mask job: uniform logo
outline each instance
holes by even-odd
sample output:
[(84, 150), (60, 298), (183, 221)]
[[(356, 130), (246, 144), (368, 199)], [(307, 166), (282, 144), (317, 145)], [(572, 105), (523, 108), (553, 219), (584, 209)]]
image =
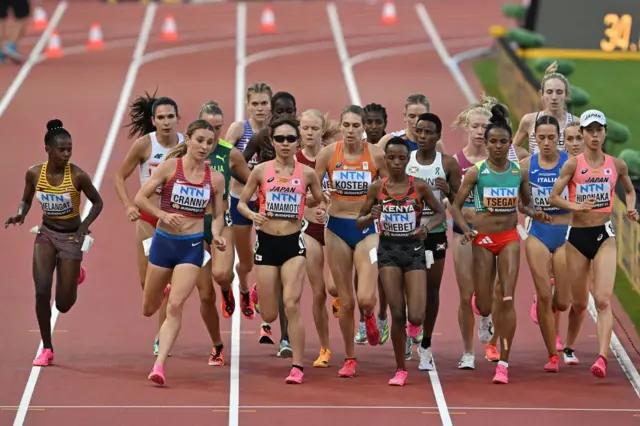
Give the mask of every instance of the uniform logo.
[(335, 169), (338, 169), (342, 167), (344, 165), (342, 164), (344, 163), (340, 162), (335, 165)]
[(267, 179), (267, 183), (273, 182), (275, 178), (273, 177), (271, 177)]
[(581, 174), (586, 174), (588, 172), (588, 168), (585, 168), (581, 170)]

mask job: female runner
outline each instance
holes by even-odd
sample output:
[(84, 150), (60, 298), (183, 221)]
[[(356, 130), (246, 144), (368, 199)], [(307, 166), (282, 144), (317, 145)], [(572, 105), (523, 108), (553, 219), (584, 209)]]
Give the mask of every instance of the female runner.
[[(424, 323), (417, 327), (407, 324), (407, 333), (410, 339), (406, 339), (406, 358), (411, 359), (411, 339), (416, 339), (422, 327), (423, 333), (419, 349), (420, 362), (418, 369), (423, 370), (433, 370), (433, 360), (431, 348), (431, 340), (439, 309), (439, 292), (445, 265), (446, 251), (448, 247), (446, 217), (440, 217), (434, 209), (424, 204), (421, 216), (424, 224), (429, 227), (429, 234), (424, 244), (427, 257), (426, 292), (426, 311)], [(417, 136), (418, 150), (411, 152), (406, 169), (407, 174), (425, 182), (440, 203), (446, 199), (452, 202), (460, 186), (460, 171), (457, 161), (452, 157), (436, 151), (436, 145), (441, 136), (442, 128), (442, 122), (436, 114), (426, 113), (419, 116), (416, 122), (415, 132)]]
[[(379, 221), (381, 227), (380, 242), (377, 253), (380, 276), (390, 308), (392, 317), (391, 336), (397, 367), (396, 375), (389, 381), (389, 385), (403, 386), (407, 378), (407, 372), (405, 368), (405, 347), (407, 318), (415, 330), (419, 329), (425, 319), (427, 300), (425, 245), (428, 232), (436, 230), (446, 219), (445, 209), (438, 198), (423, 180), (406, 174), (411, 156), (407, 141), (399, 137), (394, 137), (389, 140), (385, 147), (386, 160), (389, 176), (372, 183), (368, 188), (367, 197), (356, 223), (359, 229), (366, 229), (375, 221)], [(422, 210), (426, 208), (433, 212), (433, 220), (428, 223), (421, 223)]]
[[(313, 362), (313, 367), (328, 367), (331, 356), (328, 322), (328, 315), (326, 305), (327, 291), (337, 300), (338, 295), (330, 273), (329, 273), (325, 284), (324, 272), (325, 258), (324, 224), (325, 218), (316, 219), (318, 208), (307, 206), (304, 210), (304, 222), (303, 226), (306, 249), (306, 269), (313, 295), (312, 309), (314, 321), (321, 345), (319, 357)], [(303, 112), (301, 116), (300, 127), (303, 147), (296, 152), (296, 160), (301, 163), (315, 170), (315, 160), (318, 153), (323, 147), (323, 139), (333, 139), (332, 134), (327, 134), (327, 130), (331, 127), (324, 115), (318, 110), (308, 110)], [(322, 184), (323, 190), (328, 190), (328, 179), (325, 174)], [(311, 201), (308, 196), (307, 201)]]
[[(378, 104), (372, 103), (367, 105), (364, 109), (366, 117), (364, 125), (364, 129), (366, 134), (366, 141), (372, 144), (378, 144), (382, 138), (386, 135), (387, 117), (386, 109)], [(387, 313), (387, 303), (382, 283), (379, 278), (378, 283), (379, 311), (377, 319), (377, 324), (380, 334), (380, 345), (384, 345), (388, 340), (390, 336)], [(358, 329), (354, 338), (355, 343), (362, 345), (367, 344), (366, 328), (363, 311), (359, 308), (359, 312), (360, 316)], [(358, 278), (356, 273), (354, 279), (354, 286), (357, 293), (358, 287)], [(334, 312), (335, 310), (335, 304), (338, 299), (334, 299)]]
[[(152, 316), (160, 304), (165, 283), (171, 281), (172, 287), (168, 297), (167, 316), (159, 331), (160, 342), (158, 355), (148, 379), (161, 386), (165, 383), (164, 363), (176, 339), (181, 327), (184, 303), (195, 287), (204, 261), (204, 216), (208, 206), (212, 205), (215, 216), (212, 225), (213, 242), (220, 250), (225, 248), (225, 240), (220, 236), (223, 226), (224, 204), (222, 199), (224, 190), (224, 179), (222, 175), (212, 170), (205, 162), (214, 144), (215, 136), (213, 127), (204, 120), (196, 120), (187, 127), (183, 156), (161, 163), (135, 197), (135, 203), (140, 209), (150, 213), (159, 220), (151, 245), (143, 301), (143, 315)], [(161, 187), (159, 208), (151, 198), (159, 187)]]
[[(540, 151), (521, 163), (521, 171), (529, 177), (531, 191), (534, 208), (550, 215), (551, 219), (550, 224), (531, 220), (528, 227), (528, 237), (525, 241), (525, 251), (536, 290), (535, 304), (536, 308), (536, 319), (539, 324), (543, 339), (548, 352), (548, 361), (543, 369), (549, 372), (558, 372), (557, 337), (554, 313), (566, 311), (570, 303), (570, 288), (567, 284), (567, 278), (564, 273), (566, 266), (564, 243), (571, 218), (571, 212), (550, 205), (548, 201), (549, 195), (562, 167), (568, 158), (567, 153), (558, 151), (557, 146), (560, 130), (559, 122), (553, 116), (541, 116), (535, 123), (536, 143)], [(553, 289), (549, 279), (550, 275), (554, 277), (555, 283)], [(565, 190), (564, 197), (568, 195)]]
[[(51, 298), (54, 271), (57, 271), (55, 301), (58, 312), (67, 313), (77, 301), (77, 285), (82, 282), (81, 267), (83, 256), (82, 246), (86, 235), (90, 233), (89, 228), (99, 215), (103, 207), (103, 200), (88, 175), (75, 164), (70, 163), (72, 152), (72, 138), (59, 119), (47, 121), (47, 130), (44, 139), (48, 160), (27, 170), (23, 195), (16, 215), (5, 220), (5, 229), (11, 224), (22, 225), (31, 207), (34, 195), (41, 205), (43, 212), (42, 224), (35, 239), (33, 257), (33, 277), (35, 285), (36, 314), (43, 346), (41, 351), (33, 361), (34, 366), (47, 366), (53, 364), (54, 358), (51, 331)], [(80, 216), (81, 192), (92, 203), (88, 214), (83, 220)]]
[(340, 120), (343, 139), (322, 149), (316, 158), (316, 174), (320, 180), (327, 173), (330, 185), (331, 200), (325, 234), (325, 240), (328, 252), (328, 263), (339, 294), (340, 304), (339, 322), (345, 345), (346, 358), (345, 363), (338, 373), (342, 377), (354, 377), (356, 367), (354, 333), (354, 311), (355, 305), (352, 280), (354, 266), (359, 279), (359, 287), (357, 291), (358, 305), (362, 308), (365, 318), (367, 339), (370, 345), (377, 345), (381, 339), (374, 314), (378, 278), (377, 263), (378, 236), (375, 223), (363, 230), (356, 228), (356, 219), (365, 200), (369, 185), (379, 177), (386, 177), (387, 173), (384, 153), (379, 146), (362, 142), (365, 113), (361, 107), (352, 104), (342, 111)]
[(570, 90), (569, 83), (565, 76), (556, 72), (557, 68), (557, 63), (553, 62), (546, 70), (541, 82), (540, 93), (543, 110), (538, 112), (525, 114), (520, 123), (518, 130), (515, 134), (513, 144), (519, 147), (523, 144), (526, 139), (529, 143), (529, 150), (530, 154), (535, 154), (538, 150), (534, 126), (540, 116), (553, 116), (560, 124), (561, 130), (557, 145), (560, 151), (564, 151), (564, 131), (567, 125), (575, 121), (579, 121), (577, 117), (566, 111), (565, 106), (566, 100), (570, 98)]
[[(269, 128), (268, 127), (255, 133), (250, 139), (243, 153), (244, 159), (248, 162), (255, 157), (258, 163), (275, 159), (275, 150), (272, 142)], [(296, 120), (297, 111), (295, 98), (289, 92), (277, 92), (271, 99), (271, 121), (285, 119)], [(292, 357), (292, 349), (289, 341), (287, 321), (283, 300), (281, 295), (280, 304), (279, 319), (281, 331), (281, 338), (277, 355), (280, 357)], [(274, 344), (273, 337), (270, 324), (264, 321), (261, 325), (259, 343), (264, 344)], [(257, 291), (255, 291), (256, 285), (252, 285), (251, 298), (256, 305), (256, 310), (259, 310), (258, 303)]]
[[(635, 208), (636, 200), (635, 190), (629, 177), (626, 162), (603, 153), (602, 148), (606, 135), (606, 118), (601, 111), (587, 110), (580, 117), (581, 132), (585, 141), (585, 152), (568, 160), (561, 170), (560, 175), (551, 192), (549, 202), (554, 206), (572, 211), (573, 215), (567, 236), (566, 252), (567, 274), (573, 280), (572, 289), (572, 309), (582, 315), (587, 308), (589, 298), (588, 273), (592, 265), (594, 270), (593, 294), (598, 315), (597, 322), (597, 333), (599, 345), (599, 355), (590, 370), (593, 375), (603, 379), (606, 375), (607, 360), (613, 324), (613, 317), (610, 302), (615, 280), (617, 252), (615, 236), (611, 219), (616, 183), (620, 179), (625, 192), (625, 202), (629, 219), (638, 222), (639, 216)], [(568, 185), (569, 200), (565, 200), (561, 195)]]
[[(477, 163), (468, 170), (451, 208), (453, 219), (464, 232), (462, 244), (473, 242), (472, 252), (475, 280), (476, 306), (481, 315), (487, 316), (492, 312), (493, 286), (497, 274), (500, 284), (502, 297), (500, 305), (497, 334), (502, 338), (500, 361), (497, 366), (493, 382), (507, 384), (508, 380), (508, 361), (516, 326), (516, 316), (513, 299), (519, 271), (520, 247), (520, 238), (516, 229), (517, 223), (518, 197), (520, 196), (523, 206), (522, 210), (528, 215), (542, 221), (547, 217), (543, 212), (534, 212), (530, 206), (531, 200), (528, 177), (521, 174), (518, 163), (508, 160), (508, 153), (512, 135), (507, 119), (507, 111), (501, 104), (492, 106), (492, 115), (485, 131), (485, 142), (488, 158)], [(476, 214), (472, 230), (465, 220), (461, 210), (465, 201), (473, 189)]]
[[(250, 298), (250, 287), (247, 280), (253, 266), (252, 239), (252, 223), (238, 212), (237, 208), (239, 197), (245, 183), (234, 178), (231, 182), (230, 189), (230, 198), (229, 213), (227, 222), (231, 224), (234, 240), (238, 243), (234, 245), (238, 253), (239, 261), (235, 268), (238, 276), (241, 299), (240, 303), (243, 315), (249, 319), (253, 319), (255, 315), (255, 309)], [(271, 108), (272, 89), (267, 83), (255, 83), (248, 87), (246, 93), (246, 103), (249, 119), (232, 123), (223, 139), (235, 147), (242, 153), (246, 148), (251, 137), (257, 132), (266, 128)], [(235, 310), (236, 304), (230, 284), (233, 279), (232, 275), (230, 282), (225, 281), (219, 282), (222, 292), (222, 311), (225, 318), (231, 317)], [(257, 163), (257, 158), (249, 157), (246, 162), (251, 170)], [(228, 255), (233, 260), (233, 250), (229, 250)], [(254, 208), (255, 196), (251, 200), (250, 205)]]
[[(137, 137), (115, 175), (114, 182), (117, 195), (124, 206), (128, 219), (136, 224), (138, 273), (141, 286), (144, 290), (148, 259), (143, 246), (143, 241), (153, 236), (158, 220), (147, 212), (139, 210), (129, 195), (125, 182), (129, 178), (136, 168), (138, 168), (141, 187), (147, 182), (153, 172), (161, 163), (167, 152), (178, 144), (183, 142), (184, 136), (177, 132), (178, 118), (178, 107), (175, 101), (166, 97), (155, 98), (155, 95), (146, 94), (135, 99), (131, 106), (130, 115), (131, 120), (129, 138)], [(166, 315), (166, 298), (162, 303), (159, 315), (158, 329), (162, 326)], [(158, 354), (159, 343), (157, 334), (154, 344), (154, 355)], [(158, 204), (158, 194), (152, 196), (152, 201)]]
[[(272, 121), (269, 126), (276, 154), (276, 159), (256, 165), (242, 193), (238, 207), (239, 212), (247, 218), (251, 218), (257, 228), (254, 262), (256, 264), (257, 290), (260, 301), (260, 314), (265, 322), (270, 323), (276, 320), (279, 312), (279, 300), (282, 293), (291, 338), (292, 352), (292, 367), (285, 383), (300, 385), (303, 381), (303, 356), (305, 341), (305, 331), (300, 309), (300, 300), (303, 288), (306, 254), (305, 240), (301, 232), (307, 189), (311, 192), (313, 198), (308, 205), (311, 207), (320, 204), (316, 214), (320, 217), (325, 215), (321, 185), (313, 170), (295, 160), (296, 146), (300, 138), (299, 122), (287, 119)], [(247, 204), (255, 190), (259, 191), (259, 212), (254, 212)]]

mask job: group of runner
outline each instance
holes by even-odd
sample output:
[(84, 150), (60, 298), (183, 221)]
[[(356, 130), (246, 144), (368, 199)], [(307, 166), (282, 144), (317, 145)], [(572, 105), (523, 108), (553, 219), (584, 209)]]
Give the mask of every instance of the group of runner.
[[(172, 99), (146, 94), (136, 99), (130, 109), (130, 136), (135, 139), (113, 182), (128, 219), (135, 223), (139, 277), (143, 292), (143, 315), (159, 317), (153, 351), (157, 357), (148, 379), (160, 385), (165, 383), (164, 366), (180, 329), (184, 303), (196, 287), (200, 297), (200, 312), (213, 344), (209, 366), (225, 365), (214, 281), (221, 289), (220, 309), (225, 319), (237, 314), (231, 283), (238, 276), (241, 314), (250, 320), (261, 314), (260, 343), (275, 344), (271, 325), (279, 318), (281, 333), (278, 356), (293, 358), (286, 383), (303, 383), (305, 335), (300, 303), (306, 275), (311, 285), (313, 318), (321, 346), (313, 367), (329, 367), (332, 355), (326, 299), (328, 293), (343, 336), (345, 360), (337, 375), (352, 378), (357, 371), (355, 344), (379, 345), (391, 338), (397, 369), (389, 384), (402, 387), (407, 379), (406, 361), (412, 358), (412, 345), (418, 345), (419, 370), (434, 370), (432, 338), (439, 308), (439, 294), (449, 242), (446, 233), (452, 223), (454, 266), (460, 294), (458, 317), (464, 350), (458, 368), (475, 369), (474, 314), (480, 317), (478, 332), (487, 360), (497, 362), (493, 383), (508, 383), (508, 361), (516, 329), (515, 292), (519, 274), (521, 239), (524, 246), (536, 291), (530, 317), (538, 324), (549, 355), (544, 371), (558, 372), (560, 350), (566, 364), (578, 364), (574, 346), (588, 303), (590, 284), (598, 314), (599, 353), (590, 371), (597, 377), (605, 377), (612, 320), (610, 303), (615, 275), (616, 247), (611, 219), (616, 182), (624, 186), (629, 219), (638, 220), (634, 192), (625, 163), (602, 152), (607, 127), (604, 113), (590, 109), (577, 118), (564, 110), (569, 88), (566, 78), (550, 68), (539, 89), (544, 110), (524, 116), (517, 132), (513, 132), (507, 108), (487, 96), (462, 111), (452, 125), (464, 130), (467, 145), (452, 156), (445, 153), (442, 119), (431, 112), (425, 95), (409, 95), (404, 108), (405, 130), (387, 134), (387, 111), (379, 104), (346, 106), (336, 121), (317, 110), (298, 111), (295, 97), (287, 92), (274, 93), (266, 83), (251, 84), (246, 93), (247, 120), (231, 123), (223, 140), (224, 114), (217, 102), (205, 103), (184, 134), (178, 133), (178, 105)], [(36, 310), (44, 347), (33, 363), (42, 367), (54, 362), (49, 321), (53, 270), (58, 269), (56, 304), (61, 313), (68, 311), (76, 300), (77, 285), (86, 277), (81, 266), (83, 241), (103, 205), (87, 174), (71, 163), (71, 135), (54, 119), (44, 139), (49, 161), (29, 168), (23, 197), (17, 214), (4, 224), (22, 224), (35, 194), (45, 214), (34, 245), (34, 280), (36, 284)], [(125, 182), (137, 167), (142, 188), (131, 198)], [(569, 326), (564, 346), (559, 333), (559, 313), (569, 310)], [(79, 216), (80, 192), (93, 203), (85, 219)], [(518, 212), (526, 217), (526, 229), (519, 224)], [(248, 275), (255, 269), (256, 284), (250, 285)], [(528, 138), (529, 152), (518, 146)], [(359, 327), (355, 322), (356, 305), (360, 316)]]

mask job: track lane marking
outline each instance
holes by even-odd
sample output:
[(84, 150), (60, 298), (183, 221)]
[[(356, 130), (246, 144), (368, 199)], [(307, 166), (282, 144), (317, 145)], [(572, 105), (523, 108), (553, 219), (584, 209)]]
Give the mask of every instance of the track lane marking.
[[(141, 26), (139, 36), (121, 92), (119, 100), (112, 120), (111, 125), (92, 180), (97, 190), (101, 187), (110, 158), (116, 142), (121, 125), (133, 88), (141, 62), (142, 57), (150, 35), (157, 7), (157, 3), (150, 3), (146, 8), (144, 17)], [(12, 426), (23, 426), (42, 367), (32, 366), (14, 421)], [(53, 331), (59, 315), (56, 304), (52, 304), (51, 329)], [(86, 200), (82, 213), (82, 221), (86, 218), (92, 206), (91, 202)], [(36, 356), (42, 351), (43, 344), (41, 339)]]

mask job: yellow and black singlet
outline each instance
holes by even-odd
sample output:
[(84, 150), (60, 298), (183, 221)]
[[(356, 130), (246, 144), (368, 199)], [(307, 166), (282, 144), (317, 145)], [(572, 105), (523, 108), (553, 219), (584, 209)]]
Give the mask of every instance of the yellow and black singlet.
[(75, 187), (72, 181), (71, 170), (71, 164), (69, 163), (65, 166), (64, 176), (61, 184), (57, 186), (51, 185), (47, 179), (47, 166), (48, 162), (43, 162), (36, 186), (36, 199), (40, 202), (44, 215), (50, 219), (58, 220), (69, 219), (79, 215), (80, 205), (80, 193)]

